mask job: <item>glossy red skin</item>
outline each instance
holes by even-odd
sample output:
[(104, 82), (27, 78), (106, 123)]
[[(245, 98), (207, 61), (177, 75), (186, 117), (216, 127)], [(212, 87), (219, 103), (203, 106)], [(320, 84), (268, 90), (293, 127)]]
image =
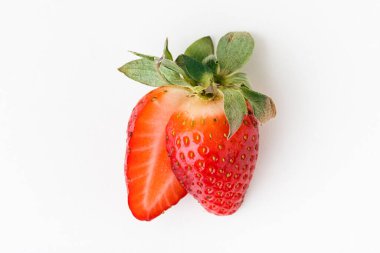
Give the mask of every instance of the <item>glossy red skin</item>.
[(173, 171), (180, 183), (191, 195), (197, 199), (206, 210), (217, 215), (229, 215), (234, 213), (241, 205), (248, 187), (253, 175), (258, 155), (259, 137), (257, 121), (249, 108), (249, 114), (244, 118), (243, 123), (237, 132), (227, 141), (227, 136), (229, 129), (227, 121), (224, 113), (205, 118), (194, 117), (191, 112), (183, 111), (179, 111), (172, 116), (166, 128), (167, 138), (167, 148), (171, 161)]

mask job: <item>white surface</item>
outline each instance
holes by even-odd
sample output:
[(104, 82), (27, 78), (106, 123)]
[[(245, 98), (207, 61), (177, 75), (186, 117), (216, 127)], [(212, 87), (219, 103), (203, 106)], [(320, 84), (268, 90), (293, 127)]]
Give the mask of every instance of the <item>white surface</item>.
[[(362, 252), (380, 252), (380, 182), (379, 144), (380, 140), (380, 60), (380, 1), (300, 1), (188, 1), (96, 1), (20, 0), (0, 2), (0, 252), (207, 252)], [(123, 169), (126, 124), (133, 106), (150, 88), (137, 84), (123, 76), (116, 68), (133, 58), (126, 50), (133, 50), (150, 54), (160, 54), (165, 37), (169, 37), (170, 48), (176, 55), (197, 38), (210, 34), (216, 40), (225, 33), (234, 30), (251, 31), (257, 41), (253, 58), (245, 69), (257, 90), (267, 93), (276, 101), (278, 117), (261, 128), (261, 151), (255, 177), (242, 208), (232, 217), (218, 217), (207, 213), (189, 196), (163, 215), (149, 223), (136, 221), (127, 208)]]

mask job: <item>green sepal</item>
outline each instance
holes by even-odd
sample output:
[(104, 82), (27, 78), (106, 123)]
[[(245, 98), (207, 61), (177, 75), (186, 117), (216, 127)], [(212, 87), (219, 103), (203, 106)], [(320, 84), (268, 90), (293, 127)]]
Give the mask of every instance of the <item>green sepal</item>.
[(221, 90), (224, 96), (224, 109), (229, 125), (229, 131), (228, 138), (232, 137), (240, 127), (242, 123), (244, 117), (247, 113), (247, 108), (244, 96), (243, 95), (240, 91), (240, 90), (232, 88), (223, 88), (219, 89)]
[(160, 61), (161, 67), (164, 67), (176, 73), (177, 74), (176, 77), (177, 80), (181, 79), (181, 85), (195, 85), (194, 81), (190, 79), (183, 69), (178, 66), (175, 62), (167, 59), (163, 59)]
[(187, 76), (188, 76), (195, 81), (207, 87), (208, 86), (212, 83), (213, 78), (213, 74), (211, 70), (200, 62), (191, 57), (181, 54), (183, 55), (178, 56), (176, 60), (176, 64), (183, 69)]
[(186, 86), (190, 87), (192, 85), (185, 80), (176, 72), (162, 65), (158, 67), (160, 68), (159, 69), (160, 73), (170, 84), (182, 86)]
[(255, 117), (262, 123), (264, 123), (270, 119), (275, 117), (276, 113), (276, 108), (274, 103), (271, 98), (265, 95), (258, 92), (252, 90), (245, 86), (241, 86), (241, 91), (245, 98), (248, 100), (252, 107), (254, 112)]
[(230, 32), (223, 36), (219, 41), (217, 47), (217, 56), (220, 66), (222, 75), (226, 75), (236, 71), (244, 65), (249, 59), (253, 51), (254, 45), (254, 41), (251, 35), (247, 32)]
[(160, 59), (158, 57), (144, 54), (132, 51), (128, 51), (131, 53), (139, 57), (150, 60), (156, 60)]
[(186, 55), (191, 57), (200, 62), (202, 62), (204, 58), (205, 58), (210, 55), (214, 54), (214, 47), (213, 42), (210, 36), (206, 36), (194, 42), (186, 49), (185, 54)]
[(172, 54), (171, 53), (168, 48), (168, 38), (166, 38), (164, 46), (163, 55), (163, 57), (164, 59), (173, 60)]
[(212, 72), (216, 75), (219, 71), (219, 65), (217, 59), (215, 55), (210, 55), (203, 59), (202, 64), (205, 65), (210, 68)]
[(185, 71), (174, 62), (174, 61), (166, 59), (162, 59), (160, 62), (161, 65), (164, 66), (169, 69), (183, 76), (187, 76), (186, 75)]
[(191, 89), (193, 92), (198, 94), (203, 92), (205, 89), (205, 87), (201, 86), (192, 86)]
[(119, 71), (123, 73), (130, 78), (136, 81), (150, 86), (157, 87), (168, 84), (168, 83), (157, 70), (157, 65), (155, 61), (144, 58), (138, 59), (127, 63), (118, 69)]
[(250, 83), (246, 74), (241, 72), (237, 72), (227, 76), (223, 77), (222, 82), (223, 85), (229, 86), (240, 87), (243, 85), (250, 87)]

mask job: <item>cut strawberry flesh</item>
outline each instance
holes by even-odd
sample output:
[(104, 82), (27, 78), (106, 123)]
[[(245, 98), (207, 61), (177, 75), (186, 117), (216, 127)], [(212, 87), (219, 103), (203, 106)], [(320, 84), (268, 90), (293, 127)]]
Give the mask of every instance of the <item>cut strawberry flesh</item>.
[(133, 214), (137, 219), (144, 220), (150, 220), (156, 217), (176, 203), (187, 194), (179, 183), (172, 171), (170, 161), (166, 149), (166, 136), (165, 127), (170, 117), (189, 93), (185, 90), (180, 88), (168, 87), (163, 86), (152, 91), (142, 98), (133, 110), (128, 127), (128, 135), (125, 168), (128, 190), (128, 204)]

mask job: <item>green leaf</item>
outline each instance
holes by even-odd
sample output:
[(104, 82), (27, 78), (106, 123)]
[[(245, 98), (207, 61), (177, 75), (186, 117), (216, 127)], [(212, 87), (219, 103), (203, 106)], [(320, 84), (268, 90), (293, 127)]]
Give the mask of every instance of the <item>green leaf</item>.
[(262, 123), (264, 123), (275, 116), (276, 114), (276, 108), (274, 103), (271, 98), (265, 95), (252, 90), (247, 87), (243, 86), (241, 90), (244, 96), (249, 102), (253, 108), (255, 117)]
[(169, 84), (157, 71), (157, 65), (154, 61), (144, 58), (136, 60), (132, 61), (119, 68), (119, 71), (123, 73), (130, 78), (136, 81), (150, 86), (157, 87)]
[(239, 129), (244, 117), (247, 113), (247, 108), (246, 103), (244, 97), (241, 92), (237, 89), (229, 88), (223, 88), (221, 90), (224, 96), (224, 109), (229, 125), (229, 131), (228, 138), (229, 138)]
[(178, 78), (181, 78), (181, 76), (184, 82), (186, 83), (182, 83), (181, 85), (188, 85), (188, 84), (192, 85), (196, 85), (193, 80), (191, 80), (182, 68), (178, 66), (175, 62), (167, 59), (162, 59), (161, 62), (161, 66), (162, 66), (175, 72), (178, 73)]
[(171, 84), (177, 85), (186, 86), (190, 87), (192, 85), (185, 81), (177, 72), (176, 72), (166, 67), (161, 64), (161, 65), (159, 68), (160, 73), (161, 73), (166, 80)]
[(186, 76), (186, 74), (184, 70), (177, 65), (174, 61), (166, 59), (162, 59), (161, 61), (161, 65), (164, 66), (169, 69), (183, 76)]
[(212, 71), (206, 66), (194, 59), (186, 55), (180, 55), (176, 60), (177, 65), (183, 69), (186, 74), (187, 75), (196, 82), (201, 83), (207, 86), (212, 82), (213, 76)]
[(128, 51), (131, 53), (142, 58), (150, 60), (156, 60), (159, 58), (155, 56), (145, 55), (147, 54), (143, 54), (136, 52), (132, 51)]
[(199, 39), (193, 43), (186, 49), (185, 54), (186, 55), (191, 57), (195, 59), (200, 62), (205, 58), (210, 55), (214, 54), (214, 47), (213, 42), (210, 36), (207, 36), (200, 39)]
[(173, 60), (173, 58), (171, 53), (168, 48), (168, 39), (166, 38), (164, 46), (163, 55), (163, 57), (164, 59)]
[(243, 66), (249, 59), (253, 51), (254, 45), (254, 41), (252, 37), (249, 33), (245, 32), (230, 32), (223, 36), (219, 41), (217, 48), (217, 57), (221, 68), (221, 72), (225, 75), (233, 72), (237, 70)]
[(222, 83), (224, 85), (231, 86), (235, 86), (239, 87), (243, 85), (250, 87), (250, 83), (245, 73), (238, 72), (231, 75), (227, 76), (223, 78)]
[(207, 57), (203, 59), (202, 64), (205, 65), (211, 69), (214, 74), (217, 74), (219, 71), (219, 65), (215, 55), (211, 55), (207, 56)]

